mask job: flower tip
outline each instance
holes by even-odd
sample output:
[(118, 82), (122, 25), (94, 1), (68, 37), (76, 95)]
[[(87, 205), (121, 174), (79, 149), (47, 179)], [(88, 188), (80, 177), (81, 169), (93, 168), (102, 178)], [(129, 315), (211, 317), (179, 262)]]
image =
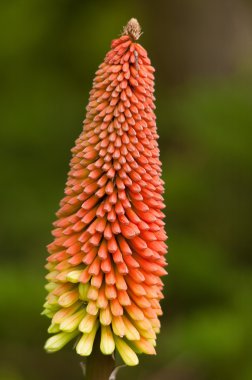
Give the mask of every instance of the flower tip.
[(94, 341), (98, 327), (98, 322), (96, 322), (93, 327), (92, 331), (89, 333), (84, 333), (80, 339), (76, 347), (76, 351), (79, 355), (84, 356), (88, 356), (91, 354), (93, 347)]
[(138, 40), (142, 33), (140, 24), (136, 18), (131, 18), (128, 22), (126, 26), (124, 26), (122, 35), (129, 35), (132, 39), (137, 40)]
[(114, 352), (115, 348), (115, 344), (112, 332), (109, 326), (101, 326), (101, 335), (100, 348), (101, 352), (105, 355), (110, 355)]
[(57, 351), (61, 349), (63, 347), (71, 340), (77, 335), (76, 332), (72, 333), (67, 333), (64, 332), (54, 335), (47, 340), (45, 344), (44, 348), (48, 353), (52, 353)]
[(119, 353), (126, 365), (131, 366), (135, 366), (139, 364), (139, 362), (138, 358), (136, 354), (123, 339), (116, 337), (115, 336), (115, 341), (116, 347)]

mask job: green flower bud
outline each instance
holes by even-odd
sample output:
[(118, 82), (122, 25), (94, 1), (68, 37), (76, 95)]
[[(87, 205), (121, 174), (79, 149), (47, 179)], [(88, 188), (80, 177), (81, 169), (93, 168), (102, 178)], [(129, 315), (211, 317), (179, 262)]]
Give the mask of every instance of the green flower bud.
[(89, 334), (83, 334), (76, 347), (76, 351), (79, 355), (84, 356), (88, 356), (91, 354), (95, 337), (98, 327), (98, 323), (97, 321), (92, 330)]
[(83, 318), (85, 316), (86, 312), (83, 308), (82, 310), (80, 310), (76, 313), (64, 319), (60, 324), (60, 329), (66, 332), (72, 332), (77, 329), (78, 326), (80, 322)]
[(110, 355), (114, 352), (115, 348), (115, 343), (114, 341), (112, 332), (109, 326), (101, 326), (101, 339), (100, 346), (101, 352), (105, 355)]
[(130, 366), (134, 366), (138, 364), (139, 362), (138, 358), (136, 354), (128, 345), (124, 340), (118, 337), (114, 336), (116, 347), (120, 355), (125, 363)]
[(63, 347), (79, 333), (75, 331), (76, 332), (69, 333), (63, 332), (53, 336), (49, 338), (46, 342), (44, 347), (46, 351), (51, 353), (59, 350)]

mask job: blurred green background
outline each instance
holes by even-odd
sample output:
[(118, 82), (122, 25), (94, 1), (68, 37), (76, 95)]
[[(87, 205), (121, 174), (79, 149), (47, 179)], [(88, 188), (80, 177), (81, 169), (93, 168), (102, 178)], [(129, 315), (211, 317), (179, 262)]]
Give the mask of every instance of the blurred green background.
[(157, 116), (164, 178), (166, 182), (167, 226), (169, 237), (169, 275), (165, 280), (166, 297), (162, 304), (164, 312), (156, 357), (142, 357), (138, 367), (122, 369), (117, 379), (160, 380), (248, 380), (252, 379), (251, 287), (252, 283), (251, 230), (252, 151), (251, 147), (252, 107), (252, 2), (247, 0), (114, 1), (54, 0), (1, 0), (0, 13), (1, 151), (1, 212), (0, 327), (0, 380), (29, 380), (82, 379), (79, 357), (70, 348), (53, 355), (45, 354), (43, 346), (49, 321), (40, 315), (45, 296), (44, 285), (46, 246), (50, 241), (50, 230), (65, 184), (71, 148), (80, 132), (94, 73), (103, 59), (112, 39), (117, 37), (129, 18), (137, 17), (144, 31), (140, 41), (148, 51), (156, 70)]

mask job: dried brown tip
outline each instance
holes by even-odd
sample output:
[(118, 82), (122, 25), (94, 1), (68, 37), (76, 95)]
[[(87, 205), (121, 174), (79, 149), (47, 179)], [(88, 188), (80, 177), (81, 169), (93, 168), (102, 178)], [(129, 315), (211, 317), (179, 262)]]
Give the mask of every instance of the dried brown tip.
[(126, 26), (124, 26), (123, 30), (122, 35), (129, 35), (132, 39), (137, 40), (138, 40), (142, 33), (141, 28), (136, 18), (131, 18), (128, 22)]

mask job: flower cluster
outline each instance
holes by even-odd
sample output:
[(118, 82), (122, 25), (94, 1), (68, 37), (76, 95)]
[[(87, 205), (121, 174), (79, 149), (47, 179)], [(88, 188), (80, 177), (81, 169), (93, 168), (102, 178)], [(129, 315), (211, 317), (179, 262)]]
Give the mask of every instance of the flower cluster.
[(47, 341), (45, 347), (49, 353), (60, 349), (72, 339), (77, 338), (76, 349), (77, 353), (84, 356), (90, 355), (95, 337), (99, 335), (101, 352), (107, 356), (117, 350), (127, 365), (138, 365), (137, 353), (155, 354), (156, 335), (160, 329), (159, 317), (161, 313), (160, 302), (163, 284), (160, 277), (166, 274), (164, 267), (166, 263), (164, 258), (167, 248), (165, 243), (163, 190), (154, 108), (154, 70), (144, 48), (136, 42), (135, 36), (140, 34), (136, 20), (132, 19), (124, 30), (124, 35), (112, 42), (111, 48), (96, 73), (91, 92), (83, 130), (73, 149), (64, 197), (61, 202), (52, 234), (55, 240), (48, 246), (49, 257), (46, 267), (48, 271), (46, 288), (48, 293), (43, 313), (52, 320), (48, 332), (53, 334)]

